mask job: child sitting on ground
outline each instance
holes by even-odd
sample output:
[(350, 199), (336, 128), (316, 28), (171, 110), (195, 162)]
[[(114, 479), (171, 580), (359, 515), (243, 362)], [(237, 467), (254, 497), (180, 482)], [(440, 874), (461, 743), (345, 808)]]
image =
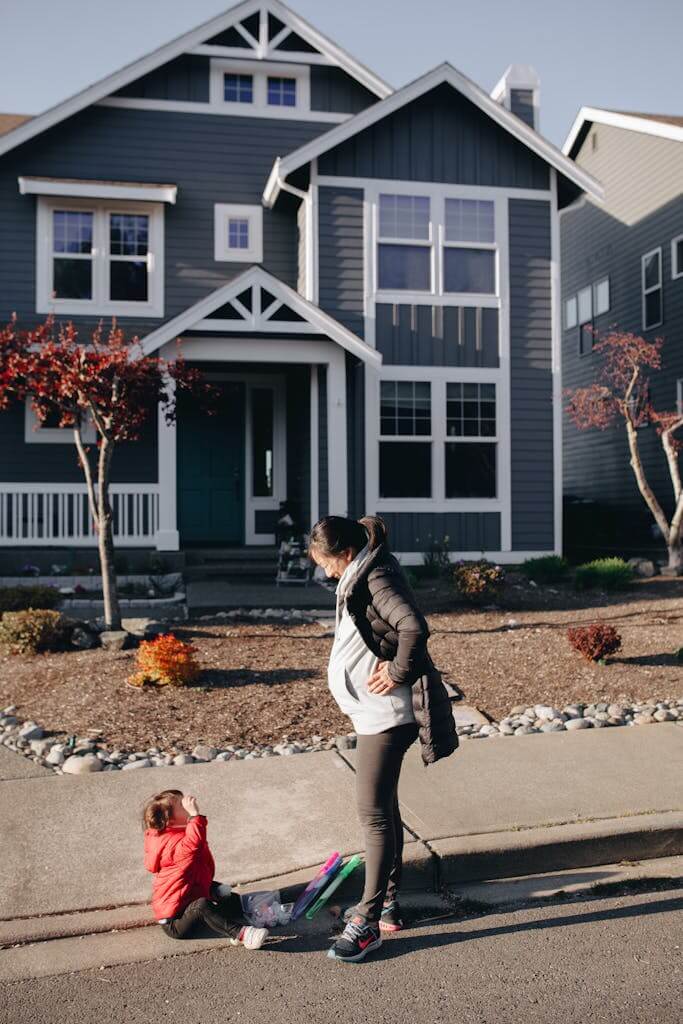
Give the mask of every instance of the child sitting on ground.
[(260, 949), (268, 935), (268, 929), (248, 926), (244, 921), (240, 897), (230, 891), (230, 887), (214, 881), (215, 864), (206, 838), (207, 818), (200, 814), (196, 798), (176, 790), (166, 790), (151, 798), (144, 807), (144, 864), (146, 869), (154, 874), (152, 904), (154, 915), (168, 936), (179, 939), (188, 938), (200, 922), (207, 925), (214, 933), (230, 938), (233, 945), (243, 944), (247, 949)]

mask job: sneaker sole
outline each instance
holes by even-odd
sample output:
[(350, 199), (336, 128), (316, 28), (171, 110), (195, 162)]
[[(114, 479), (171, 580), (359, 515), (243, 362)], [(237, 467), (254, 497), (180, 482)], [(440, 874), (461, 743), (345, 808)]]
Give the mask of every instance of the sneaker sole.
[(327, 954), (328, 958), (342, 962), (359, 962), (363, 960), (367, 954), (381, 946), (382, 942), (381, 936), (376, 941), (370, 944), (358, 954), (352, 957), (340, 956), (336, 954), (333, 947), (331, 947)]
[(396, 932), (403, 930), (404, 926), (403, 924), (393, 924), (384, 922), (380, 919), (379, 926), (380, 930), (382, 931), (391, 933)]

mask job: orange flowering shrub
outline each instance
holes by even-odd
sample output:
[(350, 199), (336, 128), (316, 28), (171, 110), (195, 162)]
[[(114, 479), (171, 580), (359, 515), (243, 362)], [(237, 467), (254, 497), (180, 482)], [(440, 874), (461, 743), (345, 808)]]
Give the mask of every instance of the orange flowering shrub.
[(133, 685), (140, 686), (150, 682), (161, 685), (184, 686), (198, 679), (201, 670), (196, 658), (196, 649), (192, 644), (180, 641), (172, 633), (161, 635), (150, 641), (141, 641), (136, 658), (138, 671), (127, 680)]
[(600, 623), (596, 623), (583, 627), (568, 628), (567, 636), (570, 643), (583, 657), (590, 661), (603, 661), (607, 656), (616, 652), (621, 648), (621, 637), (613, 626)]

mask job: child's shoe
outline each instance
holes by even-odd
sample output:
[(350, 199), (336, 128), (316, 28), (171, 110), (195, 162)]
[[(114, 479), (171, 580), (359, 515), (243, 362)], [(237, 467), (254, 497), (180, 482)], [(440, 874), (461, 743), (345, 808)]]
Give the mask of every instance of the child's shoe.
[(268, 929), (249, 926), (245, 926), (241, 930), (238, 938), (230, 940), (232, 945), (244, 945), (245, 949), (256, 950), (262, 947), (269, 935)]
[(356, 915), (348, 922), (341, 936), (330, 949), (327, 954), (328, 958), (350, 962), (358, 962), (363, 960), (367, 954), (381, 946), (382, 940), (378, 925), (367, 923), (362, 916)]

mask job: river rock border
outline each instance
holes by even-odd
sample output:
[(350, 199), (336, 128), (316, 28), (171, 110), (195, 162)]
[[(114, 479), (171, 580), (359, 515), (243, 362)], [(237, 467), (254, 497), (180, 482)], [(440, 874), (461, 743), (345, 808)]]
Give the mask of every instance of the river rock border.
[[(174, 754), (154, 748), (129, 753), (119, 750), (108, 750), (94, 739), (80, 736), (70, 743), (56, 742), (35, 721), (18, 721), (15, 706), (7, 706), (0, 715), (0, 743), (59, 774), (82, 774), (103, 771), (135, 770), (146, 768), (253, 759), (335, 749), (346, 750), (356, 747), (355, 733), (328, 738), (313, 736), (307, 741), (289, 741), (276, 744), (245, 747), (233, 744), (221, 748), (199, 743), (191, 751)], [(541, 704), (530, 707), (517, 706), (503, 719), (483, 725), (467, 724), (456, 726), (461, 739), (474, 739), (551, 733), (583, 729), (656, 724), (662, 722), (677, 722), (683, 726), (683, 698), (658, 701), (654, 699), (633, 704), (616, 703), (570, 704), (562, 710)]]

